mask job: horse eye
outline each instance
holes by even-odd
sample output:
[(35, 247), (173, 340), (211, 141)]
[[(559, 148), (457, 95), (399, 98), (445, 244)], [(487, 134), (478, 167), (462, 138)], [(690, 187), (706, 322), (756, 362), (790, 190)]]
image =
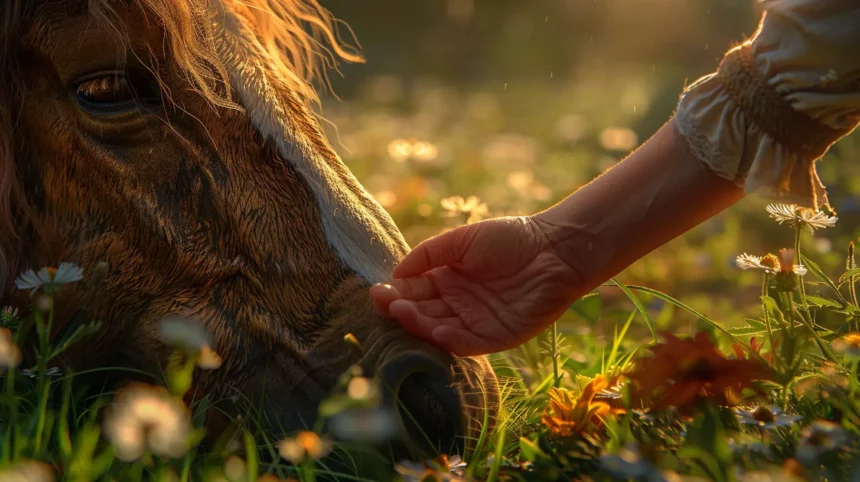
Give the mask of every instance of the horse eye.
[(128, 81), (125, 77), (121, 77), (114, 75), (109, 75), (85, 81), (78, 85), (77, 90), (77, 95), (82, 99), (89, 102), (100, 104), (114, 103), (133, 100), (134, 96)]
[(145, 104), (151, 103), (158, 96), (153, 96), (149, 88), (136, 84), (127, 76), (116, 73), (111, 73), (90, 78), (79, 83), (75, 89), (76, 95), (82, 108), (95, 111), (112, 113), (130, 110)]

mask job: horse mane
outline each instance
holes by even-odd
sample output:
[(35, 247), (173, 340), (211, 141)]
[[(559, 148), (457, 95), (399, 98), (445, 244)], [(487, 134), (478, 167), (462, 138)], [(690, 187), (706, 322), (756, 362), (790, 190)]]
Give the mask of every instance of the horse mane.
[[(216, 47), (224, 26), (222, 19), (226, 11), (241, 17), (251, 26), (258, 41), (266, 67), (283, 86), (295, 93), (297, 98), (312, 110), (319, 105), (318, 84), (328, 87), (327, 70), (336, 69), (340, 61), (363, 62), (357, 47), (341, 38), (340, 27), (344, 25), (316, 0), (135, 0), (150, 22), (154, 21), (165, 33), (165, 46), (170, 49), (174, 66), (182, 70), (192, 87), (214, 105), (243, 110), (233, 99), (227, 71), (217, 55)], [(15, 172), (16, 149), (15, 142), (15, 109), (10, 103), (15, 97), (14, 61), (11, 50), (28, 18), (43, 2), (31, 0), (1, 0), (0, 5), (0, 138), (0, 300), (17, 265), (15, 258), (23, 197)], [(66, 0), (70, 2), (86, 2), (90, 17), (116, 36), (121, 45), (127, 42), (126, 29), (115, 8), (116, 0)], [(356, 45), (352, 31), (346, 27)]]
[[(339, 61), (358, 62), (364, 61), (356, 48), (340, 37), (340, 27), (344, 25), (355, 43), (355, 39), (347, 25), (337, 20), (316, 0), (135, 0), (138, 5), (161, 26), (166, 36), (165, 43), (170, 49), (175, 65), (184, 71), (192, 85), (212, 103), (242, 109), (231, 100), (229, 88), (219, 88), (230, 84), (227, 73), (216, 52), (225, 10), (245, 18), (252, 27), (262, 49), (262, 58), (266, 58), (268, 70), (309, 105), (319, 103), (316, 85), (320, 81), (328, 87), (327, 70), (336, 69)], [(123, 41), (124, 27), (111, 6), (117, 0), (88, 0), (90, 13), (96, 20), (103, 23)]]

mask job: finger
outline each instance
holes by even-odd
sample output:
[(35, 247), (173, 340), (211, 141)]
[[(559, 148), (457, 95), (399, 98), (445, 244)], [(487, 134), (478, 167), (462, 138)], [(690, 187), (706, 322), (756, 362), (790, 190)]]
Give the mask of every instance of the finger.
[(435, 285), (429, 277), (422, 276), (402, 279), (396, 279), (389, 283), (399, 294), (401, 298), (416, 301), (434, 299), (438, 298), (439, 293)]
[(434, 343), (457, 356), (475, 356), (488, 354), (504, 350), (507, 347), (501, 346), (494, 346), (491, 340), (487, 340), (474, 334), (470, 331), (450, 325), (438, 325), (433, 330), (431, 334)]
[(459, 324), (458, 318), (434, 318), (426, 315), (419, 312), (417, 305), (413, 302), (403, 299), (392, 302), (389, 308), (392, 316), (396, 319), (407, 332), (420, 339), (433, 343), (436, 343), (432, 336), (433, 329), (440, 325), (447, 324)]
[(470, 225), (460, 227), (424, 241), (414, 248), (399, 264), (395, 269), (393, 274), (394, 278), (404, 278), (413, 277), (435, 268), (458, 262), (462, 259), (474, 234), (474, 228)]
[(444, 318), (455, 317), (456, 315), (447, 303), (440, 299), (431, 299), (433, 300), (417, 301), (415, 304), (420, 314), (433, 318)]
[(377, 283), (370, 288), (370, 296), (373, 301), (376, 312), (381, 316), (390, 317), (389, 305), (394, 301), (401, 298), (401, 296), (397, 289), (389, 284)]

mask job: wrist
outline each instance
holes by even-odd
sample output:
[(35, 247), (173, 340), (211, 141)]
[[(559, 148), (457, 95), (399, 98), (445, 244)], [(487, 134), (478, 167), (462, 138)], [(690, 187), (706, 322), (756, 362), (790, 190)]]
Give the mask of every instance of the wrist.
[(606, 280), (602, 276), (612, 264), (620, 248), (619, 242), (629, 237), (620, 232), (628, 225), (613, 221), (613, 212), (603, 212), (595, 207), (583, 209), (585, 203), (581, 192), (577, 192), (561, 203), (531, 217), (534, 225), (538, 227), (557, 257), (576, 273), (584, 290), (583, 295)]

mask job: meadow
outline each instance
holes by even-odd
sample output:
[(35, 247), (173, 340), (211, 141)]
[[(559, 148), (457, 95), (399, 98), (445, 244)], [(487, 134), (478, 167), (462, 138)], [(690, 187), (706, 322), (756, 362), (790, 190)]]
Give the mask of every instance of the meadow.
[[(854, 244), (860, 235), (860, 138), (855, 133), (837, 144), (819, 165), (834, 210), (815, 212), (752, 197), (647, 256), (575, 304), (548, 332), (513, 351), (490, 356), (503, 388), (503, 413), (494, 430), (482, 433), (467, 453), (448, 453), (431, 460), (389, 460), (384, 451), (339, 440), (337, 434), (318, 429), (275, 438), (255, 430), (255, 412), (250, 407), (235, 432), (203, 450), (203, 414), (218, 401), (206, 399), (187, 406), (183, 401), (196, 369), (217, 370), (222, 360), (209, 346), (209, 335), (193, 324), (176, 320), (162, 324), (161, 334), (176, 350), (163, 377), (113, 393), (102, 391), (91, 381), (101, 370), (74, 374), (54, 364), (70, 344), (84, 343), (100, 329), (99, 320), (77, 319), (50, 339), (54, 295), (72, 282), (97, 287), (99, 273), (83, 273), (71, 263), (21, 275), (17, 286), (33, 292), (28, 313), (3, 308), (0, 332), (0, 426), (0, 481), (162, 480), (167, 481), (387, 480), (454, 481), (476, 480), (717, 481), (860, 480), (860, 310), (856, 285), (860, 278)], [(669, 117), (685, 74), (682, 52), (672, 59), (650, 59), (613, 68), (604, 63), (552, 71), (544, 58), (539, 78), (498, 75), (462, 83), (410, 70), (408, 74), (381, 67), (362, 74), (340, 99), (323, 100), (329, 138), (360, 181), (391, 214), (411, 245), (452, 227), (495, 216), (531, 214), (549, 206), (624, 157)], [(322, 419), (354, 415), (357, 431), (373, 442), (385, 436), (387, 425), (357, 420), (380, 403), (380, 387), (357, 371), (350, 371), (319, 410)], [(508, 22), (510, 42), (524, 41), (523, 24)], [(539, 26), (546, 15), (536, 11), (524, 15)], [(36, 365), (22, 365), (23, 352), (35, 354)], [(724, 2), (722, 15), (727, 15), (742, 2)], [(360, 350), (362, 340), (347, 337), (343, 344)], [(468, 14), (449, 7), (447, 14), (456, 20)], [(597, 43), (612, 51), (617, 46), (598, 36)]]

